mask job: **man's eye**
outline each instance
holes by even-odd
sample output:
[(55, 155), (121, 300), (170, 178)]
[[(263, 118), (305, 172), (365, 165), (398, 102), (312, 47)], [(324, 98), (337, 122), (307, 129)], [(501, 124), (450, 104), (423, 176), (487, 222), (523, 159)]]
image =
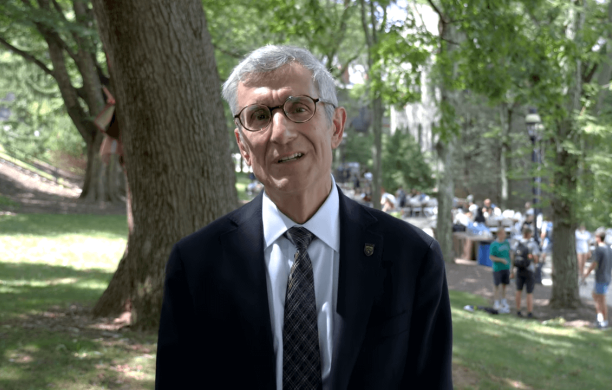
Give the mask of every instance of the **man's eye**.
[(295, 104), (291, 106), (291, 113), (299, 114), (306, 113), (310, 112), (310, 108), (306, 105), (302, 104)]
[(265, 110), (260, 109), (260, 110), (253, 111), (250, 116), (250, 119), (254, 121), (260, 121), (267, 120), (269, 117), (269, 112)]

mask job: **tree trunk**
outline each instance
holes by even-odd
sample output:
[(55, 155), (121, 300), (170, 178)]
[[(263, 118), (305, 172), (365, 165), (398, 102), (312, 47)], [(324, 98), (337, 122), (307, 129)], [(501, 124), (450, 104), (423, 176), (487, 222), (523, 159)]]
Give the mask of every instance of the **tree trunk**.
[[(554, 229), (553, 252), (552, 256), (553, 260), (552, 291), (550, 306), (556, 308), (575, 308), (581, 305), (579, 294), (576, 247), (575, 248), (575, 231), (576, 227), (575, 216), (576, 210), (575, 201), (572, 197), (575, 193), (578, 164), (577, 156), (564, 149), (556, 152), (555, 165), (560, 168), (555, 170), (554, 177), (554, 186), (556, 190), (552, 193), (553, 223)], [(559, 139), (564, 139), (563, 134), (567, 135), (570, 124), (566, 122), (560, 126)]]
[(372, 101), (373, 120), (372, 125), (372, 129), (374, 137), (374, 142), (372, 150), (373, 154), (373, 170), (372, 175), (373, 177), (371, 193), (371, 200), (374, 208), (381, 210), (382, 167), (382, 120), (383, 112), (382, 99), (379, 97)]
[[(440, 100), (438, 104), (439, 123), (438, 127), (439, 139), (436, 146), (439, 161), (442, 165), (439, 181), (438, 196), (438, 209), (436, 231), (436, 238), (439, 243), (445, 262), (454, 262), (454, 255), (452, 241), (452, 208), (454, 193), (453, 153), (457, 130), (452, 126), (456, 126), (456, 110), (459, 100), (457, 93), (450, 85), (448, 76), (442, 78), (439, 86), (440, 92)], [(445, 42), (450, 41), (457, 41), (455, 34), (456, 30), (445, 15), (441, 11), (437, 10), (439, 17), (439, 30), (440, 34), (439, 47), (439, 53), (441, 57), (448, 55), (454, 49)], [(451, 69), (447, 70), (452, 80), (457, 73), (457, 65), (453, 64)]]
[(104, 165), (99, 153), (102, 142), (104, 138), (104, 135), (98, 131), (92, 134), (91, 140), (87, 144), (87, 163), (84, 181), (80, 198), (89, 201), (102, 200), (104, 195), (100, 193), (103, 188), (100, 188), (100, 181), (103, 174)]
[(220, 97), (220, 85), (211, 41), (202, 4), (196, 0), (134, 0), (114, 1), (94, 0), (94, 7), (101, 35), (113, 66), (113, 75), (115, 79), (118, 117), (121, 124), (129, 188), (128, 205), (133, 221), (124, 258), (113, 279), (94, 310), (95, 315), (109, 315), (123, 308), (131, 300), (133, 325), (140, 329), (154, 329), (158, 325), (163, 292), (164, 266), (174, 243), (237, 207), (237, 197), (223, 108)]
[(500, 177), (501, 183), (500, 204), (500, 208), (503, 210), (507, 208), (508, 204), (508, 194), (509, 190), (507, 172), (508, 174), (508, 164), (509, 142), (508, 138), (512, 127), (512, 123), (513, 105), (505, 104), (502, 108), (500, 113), (501, 123), (501, 142), (500, 165)]
[[(575, 118), (581, 106), (582, 82), (582, 61), (577, 57), (575, 64), (568, 64), (568, 76), (569, 84), (566, 108), (566, 118), (558, 122), (554, 142), (556, 142), (555, 153), (555, 170), (553, 176), (555, 190), (552, 195), (553, 221), (554, 225), (553, 256), (553, 285), (550, 306), (556, 308), (574, 308), (582, 304), (579, 295), (577, 264), (577, 257), (575, 247), (575, 238), (577, 199), (577, 180), (580, 161), (578, 157), (564, 141), (579, 144), (580, 136), (576, 128), (578, 125)], [(580, 44), (580, 34), (584, 21), (584, 11), (577, 7), (573, 15), (574, 42)]]
[(439, 141), (436, 145), (436, 149), (438, 158), (442, 165), (440, 172), (438, 187), (438, 209), (436, 231), (436, 238), (440, 245), (444, 260), (447, 262), (454, 262), (454, 258), (452, 238), (452, 206), (454, 194), (454, 175), (452, 171), (453, 163), (454, 141), (450, 140), (445, 142)]

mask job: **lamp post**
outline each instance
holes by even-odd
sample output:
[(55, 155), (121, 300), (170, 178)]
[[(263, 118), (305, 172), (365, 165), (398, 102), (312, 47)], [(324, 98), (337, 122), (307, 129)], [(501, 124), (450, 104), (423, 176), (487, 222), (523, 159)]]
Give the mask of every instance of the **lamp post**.
[(537, 109), (531, 107), (528, 114), (525, 119), (527, 131), (532, 144), (532, 164), (538, 164), (536, 172), (533, 178), (533, 186), (532, 190), (533, 194), (534, 222), (534, 239), (539, 240), (537, 221), (537, 218), (540, 213), (540, 188), (541, 179), (539, 174), (540, 152), (538, 145), (541, 138), (540, 132), (541, 122), (541, 118), (537, 113)]

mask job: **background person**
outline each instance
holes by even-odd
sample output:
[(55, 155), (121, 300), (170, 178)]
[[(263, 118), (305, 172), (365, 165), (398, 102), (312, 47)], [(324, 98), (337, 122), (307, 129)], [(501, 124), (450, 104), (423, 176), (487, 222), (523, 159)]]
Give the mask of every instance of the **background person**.
[[(506, 238), (506, 234), (503, 225), (500, 223), (498, 228), (497, 237), (490, 245), (490, 254), (489, 256), (492, 262), (494, 289), (494, 309), (501, 311), (499, 312), (509, 313), (509, 306), (506, 300), (506, 288), (510, 282), (510, 264), (511, 260), (510, 255), (510, 244)], [(499, 290), (501, 284), (501, 295)]]
[(592, 295), (595, 302), (596, 312), (597, 313), (596, 326), (600, 328), (604, 328), (608, 327), (608, 317), (606, 300), (606, 296), (612, 277), (612, 249), (605, 243), (606, 233), (605, 228), (601, 227), (595, 231), (596, 248), (593, 254), (592, 262), (581, 281), (583, 283), (587, 276), (595, 269), (595, 283)]
[[(528, 225), (523, 228), (523, 236), (515, 245), (512, 249), (511, 256), (513, 266), (517, 264), (515, 262), (520, 252), (523, 257), (528, 257), (531, 261), (527, 268), (517, 267), (516, 280), (516, 288), (515, 299), (517, 316), (522, 317), (521, 306), (521, 299), (523, 287), (526, 289), (526, 296), (527, 318), (533, 318), (533, 294), (535, 283), (535, 265), (538, 261), (539, 247), (536, 242), (532, 239), (532, 230)], [(514, 278), (514, 271), (511, 272), (510, 278)]]
[(589, 244), (589, 240), (591, 239), (591, 235), (586, 229), (584, 224), (580, 224), (579, 228), (575, 232), (576, 246), (578, 269), (578, 277), (584, 277), (584, 267), (586, 260), (590, 257)]

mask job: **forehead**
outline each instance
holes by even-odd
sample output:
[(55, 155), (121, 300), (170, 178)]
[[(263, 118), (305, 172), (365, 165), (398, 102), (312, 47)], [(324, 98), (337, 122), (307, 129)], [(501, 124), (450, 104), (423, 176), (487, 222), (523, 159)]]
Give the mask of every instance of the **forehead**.
[(318, 97), (317, 90), (314, 84), (312, 72), (301, 65), (296, 63), (291, 63), (271, 72), (252, 74), (239, 83), (237, 93), (238, 105), (242, 106), (258, 102), (283, 100), (292, 95), (308, 95), (312, 97)]

